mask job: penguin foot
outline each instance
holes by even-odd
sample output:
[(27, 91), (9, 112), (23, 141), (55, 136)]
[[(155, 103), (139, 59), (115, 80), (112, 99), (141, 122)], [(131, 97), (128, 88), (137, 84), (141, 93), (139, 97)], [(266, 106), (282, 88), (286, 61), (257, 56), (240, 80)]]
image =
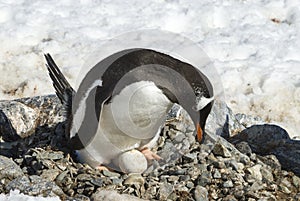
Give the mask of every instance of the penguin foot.
[(144, 155), (146, 159), (150, 161), (153, 160), (162, 160), (162, 158), (158, 155), (150, 150), (150, 149), (146, 147), (147, 148), (142, 148), (144, 149), (140, 150), (143, 155)]

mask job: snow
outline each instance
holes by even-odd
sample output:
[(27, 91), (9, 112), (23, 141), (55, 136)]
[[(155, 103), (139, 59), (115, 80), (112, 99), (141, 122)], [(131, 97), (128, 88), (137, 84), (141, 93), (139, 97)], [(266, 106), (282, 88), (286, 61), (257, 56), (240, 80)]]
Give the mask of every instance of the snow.
[(19, 190), (12, 190), (14, 191), (10, 191), (10, 193), (8, 195), (0, 194), (0, 200), (3, 201), (59, 201), (61, 200), (57, 197), (43, 197), (37, 196), (37, 197), (25, 195), (19, 192)]
[(74, 86), (81, 67), (85, 64), (92, 51), (107, 48), (103, 44), (109, 39), (125, 32), (148, 28), (166, 30), (181, 34), (197, 43), (210, 58), (221, 77), (226, 97), (226, 101), (235, 113), (244, 113), (262, 117), (266, 122), (275, 123), (287, 129), (291, 137), (299, 136), (300, 102), (300, 1), (296, 0), (205, 0), (201, 1), (167, 0), (142, 1), (134, 0), (83, 0), (79, 1), (63, 0), (54, 2), (50, 0), (21, 0), (17, 1), (3, 0), (0, 3), (0, 99), (10, 99), (28, 96), (49, 94), (54, 92), (48, 77), (44, 63), (43, 53), (47, 52), (51, 53), (73, 86)]
[(0, 83), (0, 99), (8, 99), (53, 93), (52, 88), (44, 64), (43, 52), (51, 52), (70, 81), (74, 85), (80, 69), (93, 50), (106, 48), (101, 45), (107, 40), (128, 31), (148, 28), (161, 29), (179, 33), (197, 43), (208, 55), (213, 62), (222, 79), (228, 104), (236, 113), (240, 112), (262, 117), (265, 121), (276, 123), (287, 129), (292, 137), (298, 135), (300, 112), (300, 62), (300, 2), (293, 0), (266, 0), (262, 1), (230, 0), (203, 1), (196, 3), (177, 0), (135, 1), (84, 1), (76, 2), (65, 0), (54, 3), (50, 0), (38, 1), (11, 1), (7, 0), (0, 3), (0, 34), (1, 38), (0, 59), (1, 78)]

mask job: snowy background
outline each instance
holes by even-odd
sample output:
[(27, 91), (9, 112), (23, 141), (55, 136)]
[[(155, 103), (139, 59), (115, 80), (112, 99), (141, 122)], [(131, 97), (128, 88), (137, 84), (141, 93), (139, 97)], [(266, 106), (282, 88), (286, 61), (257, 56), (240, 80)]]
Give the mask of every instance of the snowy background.
[(43, 52), (51, 52), (73, 85), (76, 80), (77, 74), (91, 51), (98, 48), (107, 39), (128, 31), (147, 28), (158, 28), (182, 34), (199, 44), (213, 61), (222, 79), (228, 105), (233, 109), (235, 113), (239, 112), (259, 116), (268, 122), (276, 122), (288, 130), (291, 136), (299, 135), (300, 126), (299, 122), (300, 116), (300, 0), (263, 0), (259, 1), (233, 0), (208, 0), (195, 3), (177, 0), (137, 1), (100, 1), (84, 0), (76, 2), (70, 0), (52, 1), (39, 1), (35, 0), (25, 1), (2, 0), (0, 4), (0, 99), (8, 99), (53, 93), (53, 89), (50, 83), (44, 64)]
[(199, 44), (212, 60), (222, 79), (228, 105), (232, 108), (235, 113), (244, 113), (262, 117), (265, 121), (276, 123), (286, 128), (291, 136), (300, 136), (300, 17), (300, 0), (216, 0), (190, 1), (178, 0), (134, 1), (122, 0), (113, 1), (105, 0), (85, 0), (77, 1), (67, 0), (55, 1), (20, 0), (16, 1), (8, 0), (1, 0), (0, 8), (0, 99), (9, 99), (54, 93), (44, 63), (43, 53), (48, 52), (52, 54), (71, 83), (75, 84), (77, 75), (91, 50), (98, 49), (105, 40), (128, 31), (149, 28), (158, 28), (182, 34)]
[(199, 44), (212, 60), (222, 79), (228, 105), (232, 108), (235, 113), (244, 113), (262, 117), (266, 122), (275, 122), (287, 129), (292, 137), (299, 135), (300, 126), (299, 122), (300, 116), (300, 1), (296, 0), (208, 0), (200, 2), (173, 0), (139, 1), (127, 1), (89, 0), (75, 1), (67, 0), (55, 1), (20, 0), (16, 1), (2, 0), (0, 4), (0, 99), (8, 99), (53, 93), (53, 89), (49, 80), (44, 63), (43, 52), (50, 52), (54, 57), (71, 83), (74, 84), (80, 69), (91, 51), (99, 48), (104, 41), (119, 34), (137, 29), (158, 28), (182, 34)]

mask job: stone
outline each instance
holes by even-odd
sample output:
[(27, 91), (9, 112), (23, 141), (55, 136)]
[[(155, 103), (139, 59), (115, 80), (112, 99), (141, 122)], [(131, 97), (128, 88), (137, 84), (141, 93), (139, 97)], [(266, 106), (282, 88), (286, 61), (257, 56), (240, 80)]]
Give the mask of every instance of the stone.
[(234, 186), (232, 181), (231, 180), (227, 180), (229, 181), (225, 181), (223, 184), (223, 187), (226, 188), (232, 188)]
[(144, 178), (139, 174), (135, 174), (133, 173), (131, 174), (125, 179), (124, 184), (127, 185), (132, 185), (136, 184), (140, 186), (144, 184), (145, 182)]
[(59, 100), (56, 95), (49, 95), (47, 96), (38, 96), (34, 97), (17, 99), (12, 101), (0, 101), (0, 107), (2, 111), (6, 116), (11, 123), (12, 127), (16, 132), (16, 134), (23, 138), (29, 136), (34, 133), (36, 126), (42, 126), (46, 124), (50, 126), (58, 123), (64, 120), (63, 110)]
[(202, 186), (198, 185), (195, 187), (194, 194), (194, 199), (197, 201), (208, 201), (208, 192), (206, 188)]
[(7, 158), (8, 157), (2, 156), (0, 154), (0, 174), (1, 178), (6, 178), (10, 180), (20, 177), (24, 175), (21, 168), (11, 159)]
[(33, 176), (29, 176), (29, 178), (25, 176), (19, 177), (13, 180), (7, 184), (6, 189), (8, 191), (15, 189), (18, 189), (22, 193), (33, 196), (40, 196), (38, 195), (45, 196), (51, 196), (49, 197), (58, 196), (62, 197), (65, 196), (65, 195), (61, 188), (58, 187), (54, 182), (50, 182), (40, 177), (41, 176), (31, 175)]
[(262, 167), (261, 170), (262, 178), (264, 182), (269, 182), (269, 183), (274, 181), (274, 179), (273, 175), (271, 171), (265, 167)]
[(295, 174), (300, 175), (300, 151), (299, 153), (300, 145), (300, 141), (291, 139), (286, 131), (282, 128), (276, 125), (266, 124), (261, 125), (254, 125), (244, 130), (237, 135), (229, 139), (229, 141), (236, 145), (238, 143), (243, 141), (248, 143), (252, 151), (258, 154), (263, 155), (268, 155), (272, 154), (275, 155), (284, 169), (292, 170)]
[(288, 187), (287, 187), (284, 185), (279, 185), (281, 191), (287, 194), (290, 194), (291, 192)]
[(222, 178), (221, 177), (221, 174), (218, 169), (215, 169), (213, 176), (213, 178), (218, 179)]
[(217, 156), (220, 156), (228, 158), (232, 156), (230, 152), (228, 150), (224, 145), (218, 143), (217, 145), (216, 143), (213, 149), (213, 153)]
[(239, 156), (239, 160), (242, 164), (247, 165), (249, 164), (250, 160), (250, 159), (247, 155), (241, 154)]
[(103, 179), (101, 178), (95, 178), (91, 180), (91, 183), (95, 185), (96, 186), (100, 187), (104, 185)]
[(242, 141), (242, 142), (237, 143), (235, 146), (240, 152), (249, 156), (249, 154), (250, 156), (252, 152), (251, 148), (247, 142)]
[(11, 123), (11, 122), (3, 111), (0, 108), (0, 136), (4, 141), (9, 142), (15, 141), (21, 138), (19, 136)]
[(172, 182), (180, 180), (179, 179), (179, 177), (174, 175), (170, 175), (172, 176), (169, 176), (168, 181)]
[(250, 191), (254, 191), (254, 192), (259, 190), (263, 188), (262, 184), (258, 182), (254, 182), (248, 190)]
[(225, 102), (221, 100), (215, 100), (211, 111), (207, 119), (206, 124), (206, 132), (210, 135), (216, 135), (224, 137), (228, 136), (228, 137), (232, 136), (241, 131), (245, 128), (245, 127), (240, 124), (235, 117), (231, 109), (227, 106)]
[(281, 169), (281, 165), (279, 161), (278, 160), (275, 155), (267, 155), (265, 156), (258, 156), (260, 160), (271, 167), (271, 168), (276, 169)]
[(169, 197), (173, 190), (173, 185), (170, 184), (166, 182), (160, 184), (159, 196), (159, 200), (167, 200), (168, 196)]
[(299, 190), (300, 188), (300, 178), (299, 177), (294, 175), (292, 178), (293, 185), (297, 187)]
[(233, 169), (233, 170), (237, 171), (241, 170), (239, 168), (239, 166), (236, 160), (231, 159), (230, 161), (229, 159), (229, 167), (232, 167)]
[(111, 177), (120, 177), (120, 174), (116, 172), (106, 170), (102, 170), (104, 171), (102, 172), (104, 176)]
[(98, 191), (91, 196), (91, 199), (95, 201), (103, 201), (101, 200), (110, 201), (144, 201), (146, 200), (137, 197), (125, 194), (120, 194), (116, 191), (112, 190), (107, 190), (99, 189)]
[(64, 157), (64, 153), (61, 151), (42, 151), (44, 152), (39, 152), (36, 157), (38, 161), (39, 160), (47, 160), (45, 159), (56, 160), (63, 159)]
[(282, 180), (280, 184), (280, 186), (284, 186), (288, 188), (289, 189), (291, 189), (292, 185), (290, 181), (286, 178), (282, 179)]
[(211, 182), (211, 173), (207, 171), (205, 171), (198, 177), (197, 182), (197, 184), (203, 186), (205, 186)]
[(56, 178), (60, 173), (60, 171), (56, 169), (50, 169), (46, 170), (43, 170), (43, 172), (41, 176), (42, 178), (47, 180), (50, 181), (54, 181)]
[(237, 201), (237, 199), (232, 195), (227, 195), (226, 197), (221, 200), (223, 201)]
[(186, 186), (190, 189), (194, 188), (194, 183), (190, 181), (187, 181)]
[(123, 182), (123, 179), (116, 178), (112, 178), (112, 183), (115, 185), (121, 186)]
[(245, 169), (247, 170), (245, 172), (249, 174), (250, 174), (250, 179), (255, 179), (257, 181), (262, 181), (262, 175), (260, 169), (261, 169), (261, 165), (259, 164), (253, 166)]
[[(24, 193), (35, 195), (42, 194), (46, 196), (57, 195), (64, 200), (107, 200), (111, 199), (124, 200), (140, 199), (155, 200), (161, 199), (170, 200), (206, 200), (210, 199), (219, 200), (286, 200), (288, 197), (295, 200), (299, 197), (299, 178), (291, 172), (281, 170), (280, 164), (276, 157), (287, 158), (286, 163), (297, 165), (297, 143), (289, 139), (275, 137), (274, 148), (271, 153), (263, 153), (269, 155), (263, 156), (252, 147), (251, 140), (240, 139), (236, 137), (247, 126), (251, 126), (250, 123), (241, 124), (245, 121), (252, 122), (251, 118), (246, 115), (242, 120), (237, 118), (228, 107), (220, 108), (217, 104), (207, 124), (207, 136), (202, 144), (196, 141), (195, 135), (192, 131), (194, 125), (187, 123), (186, 117), (176, 114), (174, 119), (168, 119), (164, 131), (161, 135), (159, 146), (153, 150), (166, 156), (169, 161), (155, 161), (149, 166), (147, 174), (136, 174), (103, 172), (94, 169), (87, 165), (79, 163), (66, 145), (64, 135), (65, 125), (60, 123), (52, 128), (45, 126), (36, 128), (36, 133), (24, 139), (18, 138), (16, 143), (12, 142), (0, 144), (13, 154), (15, 165), (24, 169), (22, 176), (12, 179), (2, 178), (0, 185), (0, 194), (16, 187)], [(55, 108), (48, 103), (49, 108), (44, 109), (49, 112), (49, 117), (43, 114), (40, 120), (50, 118), (48, 122), (56, 122), (53, 117), (58, 113)], [(221, 124), (222, 115), (227, 115), (228, 119), (225, 123)], [(28, 102), (22, 104), (41, 112), (35, 105), (28, 106)], [(222, 154), (215, 154), (212, 150), (221, 148)], [(229, 134), (226, 139), (221, 138), (218, 134)], [(98, 191), (105, 191), (96, 196), (98, 192), (94, 193), (99, 186)], [(259, 176), (255, 175), (259, 171), (262, 177), (260, 182)], [(291, 155), (288, 152), (287, 146), (291, 146)], [(0, 113), (0, 131), (1, 129), (1, 111)], [(226, 155), (225, 149), (231, 154)]]
[(1, 106), (2, 110), (10, 121), (13, 127), (18, 135), (23, 138), (27, 137), (33, 133), (34, 132), (38, 122), (37, 123), (38, 115), (38, 111), (35, 110), (19, 102), (15, 101), (10, 101), (9, 106), (5, 107)]
[(235, 193), (234, 194), (235, 198), (240, 199), (243, 197), (244, 193), (244, 191), (242, 190), (237, 190), (233, 192)]

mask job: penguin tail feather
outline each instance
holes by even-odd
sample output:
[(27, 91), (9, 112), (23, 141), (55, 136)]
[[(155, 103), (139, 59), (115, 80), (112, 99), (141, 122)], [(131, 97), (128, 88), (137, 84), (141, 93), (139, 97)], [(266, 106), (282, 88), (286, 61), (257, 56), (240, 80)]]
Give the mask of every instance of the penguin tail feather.
[(49, 53), (45, 54), (44, 55), (47, 62), (46, 66), (48, 70), (49, 74), (50, 77), (53, 83), (53, 87), (55, 88), (56, 94), (62, 103), (66, 113), (66, 116), (69, 117), (71, 116), (72, 108), (72, 100), (75, 94), (75, 90), (73, 89), (60, 70)]

